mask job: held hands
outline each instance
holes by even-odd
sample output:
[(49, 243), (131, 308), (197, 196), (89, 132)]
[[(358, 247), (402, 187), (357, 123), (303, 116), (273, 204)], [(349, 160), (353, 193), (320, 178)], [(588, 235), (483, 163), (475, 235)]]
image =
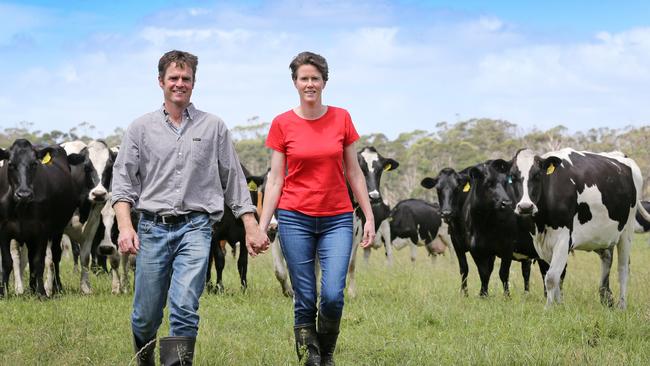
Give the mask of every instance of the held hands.
[(249, 254), (253, 257), (257, 256), (258, 254), (263, 253), (268, 249), (269, 245), (269, 240), (266, 232), (261, 230), (259, 226), (255, 225), (248, 229), (247, 227), (246, 234), (246, 246)]
[(374, 220), (366, 220), (363, 230), (363, 236), (362, 240), (360, 244), (362, 248), (366, 248), (370, 246), (374, 241), (376, 233), (375, 232), (375, 225)]
[(129, 228), (126, 228), (119, 231), (118, 241), (119, 251), (124, 254), (131, 254), (135, 255), (140, 248), (140, 244), (138, 236), (136, 232), (133, 227)]

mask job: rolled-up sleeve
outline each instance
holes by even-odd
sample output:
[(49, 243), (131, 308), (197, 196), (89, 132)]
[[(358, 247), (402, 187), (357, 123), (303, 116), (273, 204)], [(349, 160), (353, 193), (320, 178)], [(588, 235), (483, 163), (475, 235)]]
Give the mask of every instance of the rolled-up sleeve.
[(141, 186), (139, 171), (140, 153), (139, 139), (137, 131), (138, 129), (135, 123), (129, 126), (123, 137), (122, 143), (115, 163), (113, 167), (113, 174), (111, 187), (112, 193), (111, 206), (120, 201), (130, 203), (134, 208), (140, 196)]
[(218, 163), (219, 175), (224, 195), (224, 203), (232, 210), (235, 217), (238, 218), (243, 214), (256, 211), (256, 207), (252, 203), (248, 186), (232, 141), (230, 133), (223, 122), (219, 125), (218, 140)]

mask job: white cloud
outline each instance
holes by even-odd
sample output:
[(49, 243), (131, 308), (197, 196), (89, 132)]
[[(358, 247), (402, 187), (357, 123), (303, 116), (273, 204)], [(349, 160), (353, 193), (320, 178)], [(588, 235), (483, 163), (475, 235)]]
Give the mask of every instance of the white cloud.
[[(34, 121), (43, 130), (54, 127), (66, 130), (82, 121), (89, 121), (105, 133), (126, 125), (136, 117), (158, 107), (162, 101), (157, 81), (157, 62), (162, 53), (171, 49), (185, 49), (200, 56), (194, 100), (198, 107), (222, 116), (230, 127), (257, 115), (264, 121), (270, 121), (275, 115), (296, 105), (298, 100), (290, 78), (288, 63), (299, 51), (310, 50), (323, 54), (330, 63), (330, 79), (324, 95), (324, 102), (348, 108), (361, 133), (383, 132), (392, 138), (401, 132), (417, 129), (433, 130), (434, 123), (476, 117), (503, 118), (524, 127), (549, 128), (561, 123), (573, 129), (646, 123), (650, 120), (648, 83), (650, 79), (650, 28), (639, 28), (621, 32), (602, 32), (579, 42), (539, 40), (496, 16), (482, 15), (442, 21), (423, 10), (406, 20), (395, 15), (395, 5), (330, 1), (307, 5), (296, 1), (278, 1), (253, 7), (218, 5), (213, 8), (171, 9), (148, 17), (146, 23), (128, 33), (94, 33), (70, 47), (65, 56), (53, 59), (45, 56), (38, 66), (11, 65), (10, 84), (17, 87), (0, 91), (0, 106), (4, 112), (0, 124), (9, 125), (22, 120)], [(183, 14), (172, 27), (165, 17), (170, 14)]]

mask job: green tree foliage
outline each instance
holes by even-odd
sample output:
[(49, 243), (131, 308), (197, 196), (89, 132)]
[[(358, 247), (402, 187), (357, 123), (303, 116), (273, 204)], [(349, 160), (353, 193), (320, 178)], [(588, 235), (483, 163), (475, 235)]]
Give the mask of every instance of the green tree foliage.
[[(501, 158), (510, 160), (518, 149), (526, 147), (540, 154), (566, 147), (597, 152), (617, 150), (621, 151), (636, 161), (645, 177), (650, 174), (650, 127), (617, 129), (601, 128), (572, 133), (562, 124), (544, 131), (536, 129), (524, 132), (515, 124), (507, 121), (482, 118), (453, 123), (441, 122), (434, 125), (432, 131), (420, 130), (402, 133), (393, 140), (381, 132), (362, 136), (355, 146), (359, 149), (365, 146), (373, 146), (384, 156), (397, 160), (400, 164), (397, 170), (384, 173), (382, 180), (382, 189), (385, 200), (391, 205), (405, 198), (414, 197), (435, 201), (435, 192), (420, 187), (420, 181), (427, 176), (435, 176), (444, 166), (459, 170), (487, 159)], [(231, 127), (232, 136), (241, 161), (253, 175), (263, 175), (269, 167), (271, 151), (264, 146), (270, 123), (262, 121), (255, 115), (240, 125)], [(31, 122), (20, 122), (16, 127), (6, 128), (0, 132), (0, 147), (7, 147), (17, 138), (26, 138), (37, 144), (52, 144), (78, 139), (89, 141), (96, 129), (91, 123), (83, 122), (67, 132), (55, 130), (49, 132), (33, 131)], [(104, 137), (110, 147), (120, 144), (124, 130), (118, 127), (111, 135)], [(650, 185), (644, 181), (644, 197), (649, 197)]]

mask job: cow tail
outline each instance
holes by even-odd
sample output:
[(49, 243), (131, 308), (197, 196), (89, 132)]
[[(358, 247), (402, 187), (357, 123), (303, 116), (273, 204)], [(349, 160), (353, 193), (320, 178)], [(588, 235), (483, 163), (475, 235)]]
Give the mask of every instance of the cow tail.
[(641, 202), (642, 201), (638, 201), (637, 206), (637, 212), (639, 212), (646, 221), (650, 222), (650, 215)]

